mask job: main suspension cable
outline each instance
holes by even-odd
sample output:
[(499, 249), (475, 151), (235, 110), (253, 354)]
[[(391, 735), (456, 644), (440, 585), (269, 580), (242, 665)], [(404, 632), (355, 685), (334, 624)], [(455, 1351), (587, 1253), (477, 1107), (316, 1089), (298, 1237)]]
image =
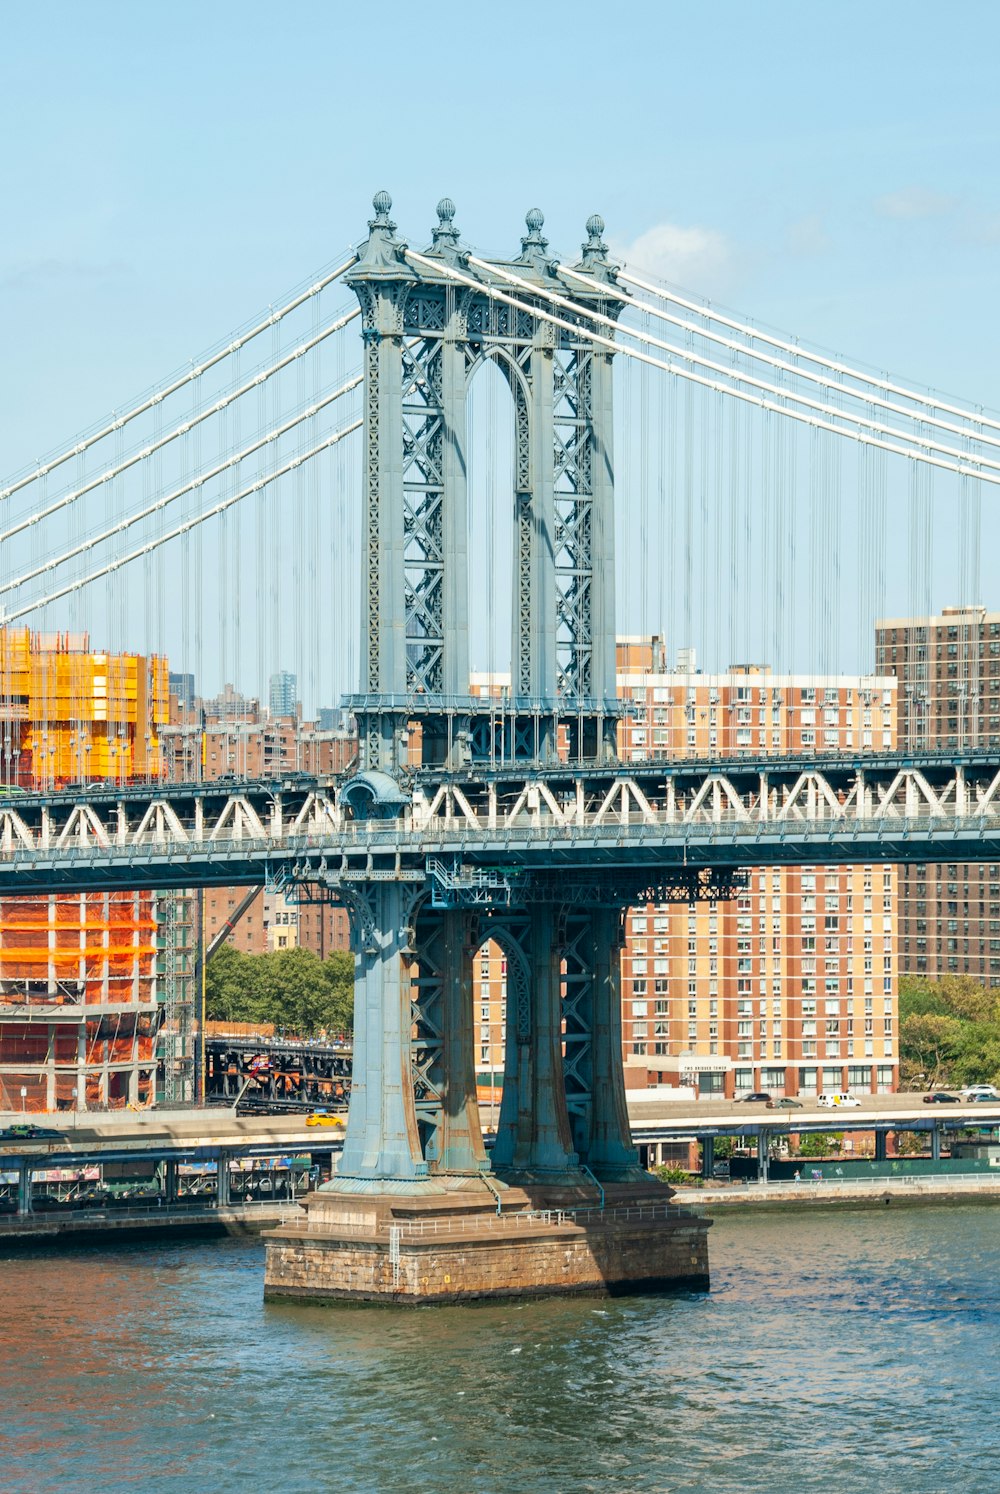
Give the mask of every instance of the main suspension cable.
[[(849, 412), (763, 380), (707, 358), (693, 351), (684, 351), (650, 333), (627, 326), (606, 315), (542, 286), (537, 287), (506, 269), (470, 255), (469, 262), (496, 275), (526, 292), (540, 295), (554, 304), (649, 346), (655, 347), (694, 365), (772, 395), (779, 395), (817, 413), (872, 430), (896, 440), (908, 442), (922, 449), (992, 467), (1000, 473), (1000, 461), (968, 453)], [(791, 413), (785, 404), (784, 413)], [(844, 392), (837, 386), (837, 393)]]
[(115, 418), (62, 453), (40, 463), (31, 471), (0, 490), (0, 501), (7, 499), (71, 459), (80, 455), (105, 438), (198, 378), (315, 296), (338, 279), (357, 262), (357, 255), (352, 253), (350, 257), (289, 301), (215, 353), (204, 358), (170, 383), (148, 395), (131, 409)]
[(114, 479), (138, 463), (149, 458), (176, 439), (186, 436), (195, 426), (222, 412), (236, 400), (282, 371), (326, 338), (336, 333), (360, 315), (360, 308), (355, 308), (339, 318), (318, 334), (223, 396), (214, 403), (182, 422), (171, 431), (131, 454), (119, 463), (74, 489), (70, 490), (42, 509), (29, 515), (0, 532), (0, 543), (15, 536)]
[(283, 424), (267, 432), (208, 471), (204, 472), (143, 508), (132, 512), (97, 534), (92, 534), (73, 547), (0, 585), (0, 596), (15, 590), (42, 574), (56, 569), (66, 562), (123, 532), (137, 523), (160, 512), (171, 503), (236, 467), (249, 456), (276, 441), (363, 383), (363, 374), (359, 373)]
[[(714, 389), (758, 408), (774, 410), (805, 425), (874, 446), (894, 454), (946, 470), (978, 478), (995, 485), (1000, 485), (1000, 474), (994, 475), (975, 466), (958, 466), (922, 450), (914, 450), (868, 435), (862, 430), (851, 430), (733, 387), (647, 353), (518, 299), (494, 286), (457, 270), (443, 261), (431, 260), (408, 248), (405, 255), (414, 261), (532, 317), (568, 331), (578, 338), (651, 365), (702, 387)], [(582, 308), (582, 314), (590, 317), (591, 313)], [(782, 399), (789, 397), (782, 390)], [(538, 288), (530, 287), (533, 295)]]
[(747, 336), (826, 368), (832, 373), (857, 380), (888, 393), (898, 395), (931, 409), (937, 409), (1000, 432), (1000, 421), (986, 416), (978, 409), (972, 410), (919, 392), (828, 358), (805, 347), (781, 339), (676, 294), (642, 279), (624, 269), (620, 269), (616, 278)]
[[(798, 363), (789, 362), (712, 331), (710, 327), (673, 315), (661, 307), (618, 292), (624, 307), (646, 312), (671, 325), (748, 358), (827, 389), (835, 388), (837, 392), (875, 408), (882, 408), (912, 420), (988, 445), (1000, 448), (1000, 436), (990, 436), (980, 430), (970, 430), (969, 424), (960, 424), (910, 409), (892, 400), (882, 398), (863, 389), (852, 389), (839, 384), (833, 385), (830, 379)], [(594, 279), (562, 263), (556, 266), (560, 273), (593, 287)], [(979, 413), (966, 412), (963, 418), (974, 426), (989, 424)], [(760, 337), (751, 327), (733, 323), (745, 337)], [(873, 386), (880, 387), (878, 383), (860, 374), (844, 374)], [(905, 389), (904, 396), (915, 403), (924, 398), (915, 391)], [(621, 272), (619, 276), (648, 290), (647, 282), (638, 282)], [(811, 360), (813, 355), (803, 350), (796, 355)], [(838, 366), (818, 360), (823, 365), (839, 372)], [(702, 316), (714, 318), (714, 313), (703, 311)], [(659, 293), (662, 299), (672, 300), (667, 293)]]
[(359, 417), (301, 455), (297, 455), (286, 463), (211, 507), (189, 518), (182, 524), (126, 554), (118, 557), (95, 570), (54, 591), (36, 599), (4, 615), (4, 623), (11, 623), (114, 572), (175, 539), (185, 535), (211, 518), (224, 512), (245, 498), (259, 491), (324, 451), (334, 446), (363, 426), (363, 419)]

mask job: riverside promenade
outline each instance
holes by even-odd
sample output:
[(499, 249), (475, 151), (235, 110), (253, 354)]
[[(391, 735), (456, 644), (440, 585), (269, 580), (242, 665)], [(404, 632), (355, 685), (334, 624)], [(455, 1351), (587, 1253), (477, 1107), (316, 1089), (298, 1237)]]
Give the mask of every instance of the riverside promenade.
[(725, 1211), (854, 1207), (921, 1206), (1000, 1202), (1000, 1167), (995, 1174), (910, 1174), (896, 1177), (858, 1178), (835, 1177), (835, 1164), (825, 1162), (820, 1165), (824, 1173), (822, 1180), (811, 1180), (804, 1174), (800, 1181), (732, 1183), (701, 1187), (678, 1186), (673, 1201), (690, 1208), (695, 1207), (709, 1214)]

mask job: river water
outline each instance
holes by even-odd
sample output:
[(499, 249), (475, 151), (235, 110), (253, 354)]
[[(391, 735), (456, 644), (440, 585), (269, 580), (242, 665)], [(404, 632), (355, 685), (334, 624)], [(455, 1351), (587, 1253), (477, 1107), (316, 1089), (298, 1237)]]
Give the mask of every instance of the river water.
[(712, 1293), (603, 1300), (593, 1298), (412, 1310), (263, 1305), (261, 1244), (254, 1241), (135, 1244), (4, 1257), (0, 1262), (0, 1487), (5, 1491), (296, 1491), (437, 1491), (441, 1494), (727, 1491), (959, 1494), (1000, 1489), (1000, 1443), (995, 1406), (1000, 1350), (1000, 1208), (963, 1205), (955, 1208), (723, 1215), (711, 1232)]

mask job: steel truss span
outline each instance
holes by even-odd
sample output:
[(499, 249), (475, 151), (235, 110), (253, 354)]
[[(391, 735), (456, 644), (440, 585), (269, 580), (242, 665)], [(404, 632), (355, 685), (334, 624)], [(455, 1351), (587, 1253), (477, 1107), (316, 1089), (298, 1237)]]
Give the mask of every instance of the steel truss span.
[(24, 797), (0, 805), (0, 891), (9, 892), (110, 887), (162, 887), (309, 880), (335, 886), (386, 878), (429, 883), (439, 897), (483, 904), (510, 902), (511, 878), (577, 871), (582, 885), (597, 874), (653, 887), (687, 867), (745, 868), (760, 865), (1000, 859), (1000, 756), (881, 756), (868, 759), (771, 759), (568, 767), (458, 775), (416, 774), (398, 798), (359, 817), (359, 777), (142, 787)]

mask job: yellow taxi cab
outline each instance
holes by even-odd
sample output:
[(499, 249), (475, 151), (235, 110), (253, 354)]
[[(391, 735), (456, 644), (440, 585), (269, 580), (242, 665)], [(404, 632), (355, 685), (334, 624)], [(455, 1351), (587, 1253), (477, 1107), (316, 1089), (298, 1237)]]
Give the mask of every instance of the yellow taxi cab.
[(324, 1110), (317, 1110), (307, 1116), (306, 1121), (306, 1126), (339, 1127), (343, 1128), (344, 1124), (342, 1117), (331, 1114)]

